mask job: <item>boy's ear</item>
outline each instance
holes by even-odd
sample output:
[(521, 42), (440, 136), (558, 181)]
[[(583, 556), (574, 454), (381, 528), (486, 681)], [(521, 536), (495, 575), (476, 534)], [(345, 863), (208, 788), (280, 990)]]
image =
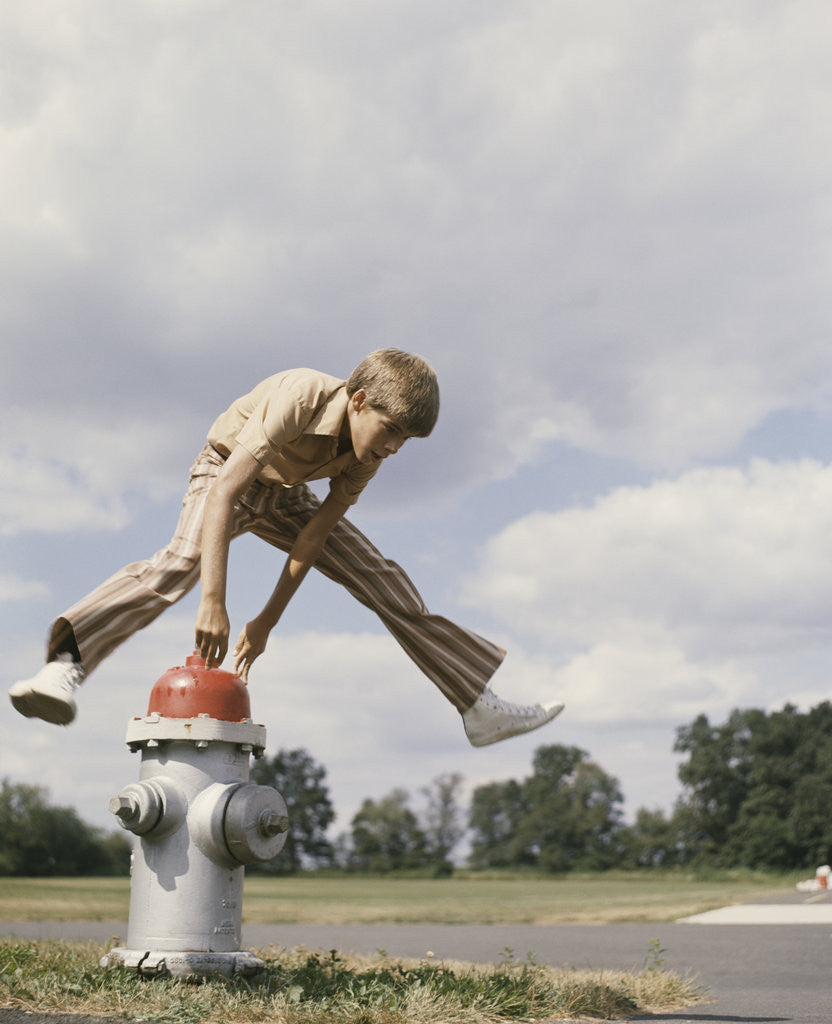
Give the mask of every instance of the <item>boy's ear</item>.
[(350, 403), (355, 411), (359, 411), (366, 402), (367, 398), (366, 392), (362, 387), (361, 389), (356, 390), (350, 398)]

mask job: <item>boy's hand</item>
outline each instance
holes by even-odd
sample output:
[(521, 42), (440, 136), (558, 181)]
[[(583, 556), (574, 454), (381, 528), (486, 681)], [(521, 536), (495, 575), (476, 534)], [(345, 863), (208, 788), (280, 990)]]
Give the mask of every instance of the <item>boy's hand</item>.
[(253, 662), (265, 649), (270, 630), (259, 619), (254, 619), (245, 626), (241, 632), (234, 650), (234, 670), (244, 682), (248, 683), (248, 672)]
[(195, 647), (209, 669), (214, 665), (221, 665), (228, 651), (230, 624), (224, 604), (203, 597), (197, 613), (195, 635)]

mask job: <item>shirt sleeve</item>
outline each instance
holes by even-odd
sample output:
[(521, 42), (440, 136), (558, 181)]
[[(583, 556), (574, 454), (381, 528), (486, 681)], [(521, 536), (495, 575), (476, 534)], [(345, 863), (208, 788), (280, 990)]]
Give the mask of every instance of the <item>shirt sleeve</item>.
[(301, 435), (315, 410), (314, 397), (308, 394), (293, 381), (285, 379), (277, 387), (267, 390), (259, 400), (236, 437), (237, 442), (241, 445), (262, 465), (267, 466), (282, 446), (295, 440)]
[(330, 492), (333, 497), (344, 504), (353, 505), (357, 502), (366, 485), (373, 477), (378, 469), (378, 465), (374, 464), (364, 465), (355, 460), (352, 464), (339, 474), (330, 480)]

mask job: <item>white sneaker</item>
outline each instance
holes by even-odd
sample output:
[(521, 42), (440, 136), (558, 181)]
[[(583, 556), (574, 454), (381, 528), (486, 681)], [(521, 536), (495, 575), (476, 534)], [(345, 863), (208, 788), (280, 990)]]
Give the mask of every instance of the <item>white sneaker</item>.
[(563, 703), (550, 703), (546, 705), (519, 705), (503, 701), (487, 688), (479, 697), (472, 707), (462, 713), (465, 731), (471, 744), (476, 747), (488, 745), (505, 739), (532, 731), (554, 719), (565, 708)]
[(38, 717), (51, 724), (68, 725), (76, 716), (76, 707), (73, 692), (86, 676), (82, 666), (73, 660), (70, 654), (64, 653), (57, 656), (56, 660), (48, 663), (31, 679), (14, 683), (9, 692), (11, 701), (16, 710), (26, 717)]

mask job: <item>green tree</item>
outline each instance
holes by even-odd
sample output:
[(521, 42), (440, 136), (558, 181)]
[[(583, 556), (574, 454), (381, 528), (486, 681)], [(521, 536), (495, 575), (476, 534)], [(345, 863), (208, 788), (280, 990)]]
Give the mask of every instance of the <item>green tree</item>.
[(366, 799), (352, 820), (351, 843), (349, 866), (354, 870), (386, 873), (392, 871), (422, 867), (429, 863), (426, 835), (419, 826), (417, 817), (408, 806), (409, 794), (403, 789), (397, 788), (378, 801)]
[(631, 868), (665, 868), (681, 863), (681, 853), (676, 822), (674, 817), (668, 818), (662, 810), (649, 810), (645, 808), (639, 808), (634, 822), (621, 830), (615, 840), (620, 853), (622, 867)]
[(0, 873), (8, 875), (43, 876), (111, 874), (126, 873), (129, 862), (130, 843), (120, 832), (106, 833), (84, 823), (72, 808), (51, 806), (45, 788), (3, 781), (0, 785)]
[(750, 765), (748, 747), (757, 715), (736, 710), (723, 726), (712, 726), (704, 714), (698, 716), (691, 725), (678, 729), (674, 750), (687, 755), (688, 760), (679, 766), (678, 776), (683, 785), (683, 796), (677, 806), (676, 818), (681, 840), (688, 859), (717, 862), (727, 848), (730, 828), (737, 819), (742, 805), (747, 796)]
[(522, 782), (493, 783), (474, 791), (469, 823), (473, 834), (470, 864), (477, 867), (496, 867), (534, 865), (550, 872), (564, 872), (576, 869), (595, 870), (612, 866), (618, 857), (614, 839), (621, 827), (621, 804), (623, 800), (617, 780), (608, 775), (579, 748), (552, 745), (538, 748), (534, 755), (532, 775)]
[(428, 802), (424, 817), (424, 832), (426, 839), (427, 855), (433, 863), (437, 874), (447, 874), (452, 872), (453, 866), (451, 858), (453, 851), (464, 835), (464, 827), (461, 820), (462, 816), (458, 801), (458, 793), (463, 781), (463, 776), (455, 772), (443, 774), (435, 778), (429, 786), (423, 787), (422, 792)]
[(832, 790), (832, 705), (826, 701), (804, 714), (791, 705), (769, 714), (758, 709), (734, 710), (723, 725), (711, 726), (704, 714), (677, 732), (676, 750), (688, 755), (678, 772), (684, 788), (674, 816), (688, 859), (721, 866), (738, 865), (776, 869), (818, 866), (832, 856), (832, 826), (827, 808)]
[(493, 867), (500, 868), (534, 863), (535, 857), (523, 848), (518, 839), (519, 825), (525, 812), (524, 785), (514, 779), (479, 786), (473, 792), (469, 815), (469, 824), (472, 840), (469, 862), (470, 866), (477, 869)]
[(94, 873), (105, 875), (130, 875), (130, 863), (133, 846), (133, 841), (124, 830), (120, 829), (101, 834), (100, 849), (102, 858), (100, 870)]
[(521, 824), (521, 833), (527, 846), (537, 851), (537, 864), (545, 870), (559, 873), (575, 869), (598, 870), (610, 867), (615, 863), (614, 835), (621, 822), (620, 806), (623, 800), (617, 780), (608, 775), (579, 748), (553, 745), (537, 749), (533, 763), (533, 774), (526, 782), (527, 811)]
[(254, 761), (251, 773), (252, 780), (258, 784), (271, 786), (278, 791), (286, 802), (290, 825), (285, 845), (279, 855), (258, 869), (278, 873), (294, 873), (303, 869), (330, 866), (333, 861), (333, 848), (326, 834), (335, 814), (325, 782), (326, 771), (304, 748), (290, 750), (281, 749), (270, 759), (265, 757)]

